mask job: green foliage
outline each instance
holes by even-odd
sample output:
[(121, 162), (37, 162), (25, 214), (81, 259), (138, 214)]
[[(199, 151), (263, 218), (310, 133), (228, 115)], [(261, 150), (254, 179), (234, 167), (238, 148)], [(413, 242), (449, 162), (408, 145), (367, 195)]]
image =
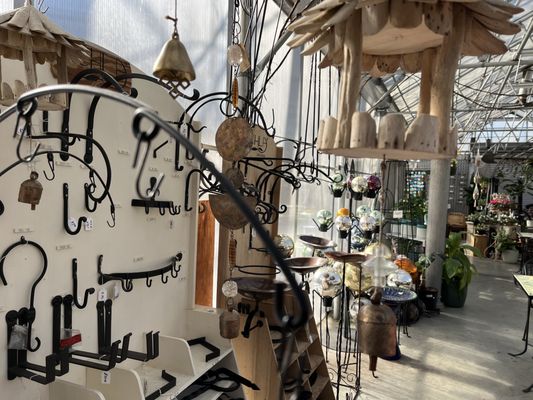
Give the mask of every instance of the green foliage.
[(404, 212), (404, 218), (409, 219), (414, 222), (418, 223), (422, 223), (424, 219), (424, 215), (427, 213), (428, 209), (426, 196), (425, 192), (421, 192), (414, 196), (410, 196), (408, 195), (401, 200), (398, 205), (398, 209), (403, 210)]
[(510, 182), (503, 187), (507, 193), (515, 198), (519, 197), (525, 193), (533, 194), (533, 159), (529, 159), (524, 163), (520, 164), (520, 166), (515, 170), (513, 174), (513, 178), (507, 179), (503, 182)]
[(508, 234), (502, 229), (500, 229), (497, 233), (495, 239), (495, 249), (500, 252), (504, 252), (503, 251), (516, 249), (516, 242), (512, 239), (511, 239), (509, 234)]
[(446, 241), (445, 254), (439, 256), (444, 260), (443, 265), (443, 278), (446, 283), (450, 284), (452, 280), (460, 280), (459, 288), (462, 289), (470, 283), (473, 275), (477, 272), (470, 260), (465, 254), (465, 250), (469, 250), (476, 256), (481, 257), (482, 255), (479, 249), (461, 242), (461, 235), (458, 233), (451, 233)]

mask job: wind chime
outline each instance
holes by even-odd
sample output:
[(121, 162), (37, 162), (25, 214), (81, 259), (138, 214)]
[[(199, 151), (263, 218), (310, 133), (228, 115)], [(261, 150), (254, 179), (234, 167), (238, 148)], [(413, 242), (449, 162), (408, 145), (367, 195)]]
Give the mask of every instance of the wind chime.
[(174, 99), (180, 96), (184, 96), (181, 90), (189, 87), (191, 81), (195, 80), (196, 76), (195, 71), (185, 47), (180, 40), (177, 29), (177, 0), (175, 0), (174, 17), (168, 16), (164, 17), (173, 22), (174, 29), (171, 37), (164, 45), (160, 53), (153, 66), (153, 75), (159, 79), (163, 83), (171, 87), (170, 94)]
[[(248, 221), (235, 206), (231, 198), (225, 194), (219, 195), (210, 195), (209, 200), (215, 218), (224, 226), (230, 230), (230, 236), (228, 252), (228, 257), (230, 274), (229, 278), (222, 286), (222, 292), (226, 299), (226, 308), (220, 317), (220, 336), (230, 339), (238, 337), (240, 325), (240, 316), (234, 308), (234, 298), (238, 293), (238, 286), (236, 281), (232, 279), (233, 271), (236, 266), (236, 256), (237, 242), (232, 231), (246, 226)], [(244, 177), (241, 171), (236, 167), (236, 163), (247, 155), (252, 148), (253, 142), (252, 128), (247, 119), (242, 116), (227, 118), (217, 129), (215, 140), (217, 149), (222, 158), (233, 163), (232, 167), (226, 170), (224, 174), (237, 190), (243, 187)], [(230, 66), (232, 79), (231, 92), (231, 103), (235, 114), (239, 108), (239, 93), (238, 74), (250, 69), (250, 64), (246, 49), (243, 43), (239, 42), (239, 36), (241, 32), (240, 17), (240, 2), (236, 0), (233, 12), (232, 34), (232, 43), (227, 50), (227, 61)], [(250, 195), (243, 198), (253, 210), (256, 204), (256, 199)]]

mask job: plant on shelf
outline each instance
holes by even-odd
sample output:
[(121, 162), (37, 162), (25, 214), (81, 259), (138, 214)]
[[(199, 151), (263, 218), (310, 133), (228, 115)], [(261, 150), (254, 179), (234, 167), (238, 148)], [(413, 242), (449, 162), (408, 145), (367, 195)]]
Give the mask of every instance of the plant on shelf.
[(516, 246), (516, 241), (512, 239), (511, 235), (503, 229), (499, 229), (495, 237), (495, 249), (497, 253), (501, 254), (502, 260), (507, 263), (517, 263), (519, 253)]
[(509, 226), (512, 225), (516, 225), (518, 222), (517, 218), (514, 215), (500, 214), (497, 219), (498, 223), (501, 225), (505, 225)]
[(451, 233), (447, 239), (444, 254), (436, 254), (443, 260), (442, 271), (442, 300), (445, 305), (451, 307), (463, 307), (466, 300), (468, 285), (470, 284), (472, 277), (476, 272), (475, 267), (465, 253), (465, 249), (471, 251), (476, 257), (482, 257), (480, 250), (472, 246), (462, 243), (461, 235), (458, 233)]
[(525, 163), (521, 163), (512, 173), (513, 177), (509, 179), (505, 179), (503, 183), (509, 183), (504, 186), (505, 191), (518, 203), (518, 208), (522, 209), (523, 204), (522, 203), (524, 194), (533, 194), (533, 159), (528, 159)]
[(490, 225), (497, 223), (497, 220), (491, 215), (484, 212), (475, 212), (470, 214), (466, 217), (466, 221), (474, 224), (474, 230), (475, 234), (480, 235), (485, 235), (488, 233)]
[(424, 224), (424, 216), (427, 214), (428, 208), (425, 192), (422, 191), (413, 196), (409, 195), (405, 196), (399, 203), (397, 209), (404, 211), (404, 218), (410, 219), (413, 224)]

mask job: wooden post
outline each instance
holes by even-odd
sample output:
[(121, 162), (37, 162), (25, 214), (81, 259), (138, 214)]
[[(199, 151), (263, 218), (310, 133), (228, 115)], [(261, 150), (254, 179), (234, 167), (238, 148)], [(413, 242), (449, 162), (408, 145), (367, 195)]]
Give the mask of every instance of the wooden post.
[(454, 3), (453, 6), (453, 15), (452, 28), (449, 34), (444, 36), (442, 45), (438, 48), (435, 60), (435, 69), (431, 86), (431, 99), (430, 114), (439, 118), (440, 122), (439, 133), (439, 152), (443, 153), (447, 153), (451, 106), (455, 75), (461, 52), (465, 31), (465, 18), (466, 18), (464, 6)]
[(22, 51), (26, 77), (27, 80), (26, 85), (29, 90), (37, 88), (37, 78), (35, 62), (32, 49), (33, 45), (32, 38), (28, 36), (24, 38), (24, 43)]
[(346, 23), (346, 27), (344, 41), (344, 56), (341, 83), (339, 102), (338, 127), (338, 133), (343, 143), (340, 147), (348, 147), (350, 140), (352, 115), (357, 109), (359, 95), (361, 75), (362, 45), (362, 14), (360, 9), (355, 11)]
[(418, 114), (430, 114), (431, 89), (433, 78), (432, 80), (433, 68), (433, 63), (435, 56), (435, 50), (431, 48), (430, 49), (426, 49), (422, 52), (421, 73), (420, 96), (418, 111)]

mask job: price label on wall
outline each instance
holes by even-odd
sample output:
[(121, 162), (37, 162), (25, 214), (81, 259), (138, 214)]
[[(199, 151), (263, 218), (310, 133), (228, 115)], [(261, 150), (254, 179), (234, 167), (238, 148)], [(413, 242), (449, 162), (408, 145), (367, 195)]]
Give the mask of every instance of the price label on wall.
[(104, 384), (110, 384), (111, 382), (111, 372), (109, 371), (103, 371), (101, 375), (101, 383)]

